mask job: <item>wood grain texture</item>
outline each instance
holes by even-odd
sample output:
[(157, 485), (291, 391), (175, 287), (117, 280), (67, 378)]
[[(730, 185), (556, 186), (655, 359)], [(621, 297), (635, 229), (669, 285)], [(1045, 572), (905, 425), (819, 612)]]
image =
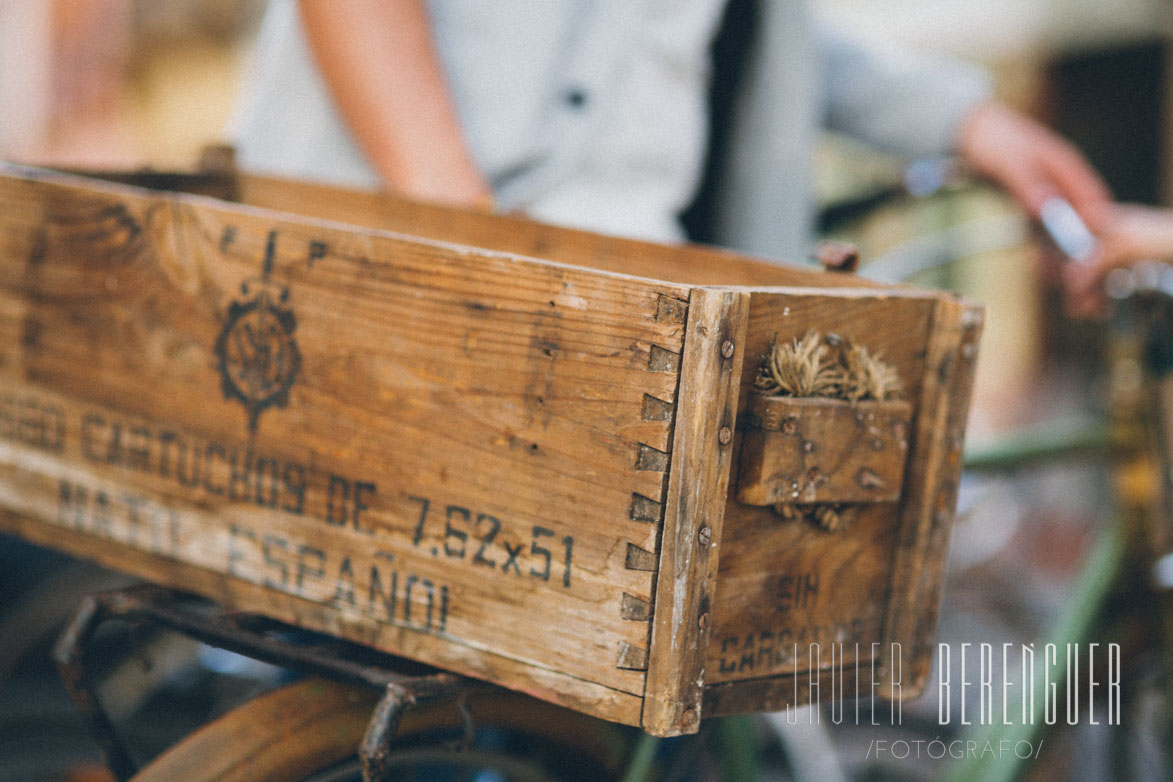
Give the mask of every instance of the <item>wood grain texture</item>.
[(695, 731), (699, 725), (711, 615), (712, 596), (718, 569), (718, 556), (731, 461), (732, 430), (735, 425), (749, 294), (701, 287), (692, 292), (677, 402), (678, 410), (673, 438), (672, 460), (664, 518), (642, 727), (659, 736)]
[[(466, 673), (485, 675), (484, 656), (514, 661), (504, 683), (537, 691), (549, 676), (642, 697), (645, 673), (615, 666), (622, 645), (647, 648), (647, 623), (624, 616), (625, 599), (652, 603), (654, 572), (628, 568), (629, 546), (656, 553), (660, 521), (632, 513), (636, 497), (663, 506), (665, 478), (661, 463), (641, 463), (641, 453), (670, 451), (671, 417), (647, 415), (648, 399), (674, 410), (677, 372), (652, 362), (653, 354), (681, 353), (688, 288), (333, 226), (186, 197), (168, 197), (50, 177), (44, 180), (4, 177), (0, 183), (0, 404), (19, 424), (5, 443), (3, 503), (71, 537), (99, 538), (266, 588), (272, 611), (308, 601), (327, 607), (305, 623)], [(273, 403), (254, 416), (224, 390), (224, 358), (215, 351), (240, 306), (246, 331), (228, 339), (230, 370), (244, 380), (280, 365), (281, 338), (296, 343), (298, 365), (284, 404)], [(265, 306), (296, 318), (292, 330), (245, 319)], [(41, 419), (64, 428), (60, 443), (35, 433)], [(141, 556), (126, 554), (124, 568), (141, 570)]]
[[(752, 681), (804, 671), (809, 662), (808, 645), (838, 643), (870, 650), (872, 643), (882, 643), (892, 564), (892, 542), (898, 522), (898, 503), (881, 503), (862, 508), (846, 529), (831, 533), (804, 522), (783, 520), (771, 508), (746, 505), (735, 500), (741, 467), (735, 462), (731, 482), (734, 489), (726, 509), (721, 546), (721, 564), (713, 609), (714, 627), (708, 650), (707, 681), (714, 685), (741, 680)], [(881, 296), (863, 290), (753, 291), (746, 337), (746, 359), (742, 371), (740, 409), (749, 410), (753, 376), (776, 334), (779, 341), (794, 339), (812, 330), (822, 334), (836, 334), (877, 353), (894, 366), (904, 385), (904, 398), (917, 416), (924, 388), (924, 351), (929, 338), (936, 299), (935, 295)], [(740, 449), (744, 440), (739, 432), (733, 447)]]
[[(833, 648), (896, 696), (909, 695), (929, 662), (981, 310), (938, 293), (878, 286), (852, 277), (772, 265), (702, 248), (652, 245), (348, 191), (252, 177), (125, 175), (117, 179), (237, 198), (235, 203), (0, 165), (0, 529), (161, 583), (516, 689), (574, 709), (664, 735), (696, 731), (701, 715), (781, 707), (826, 691), (832, 658), (810, 650)], [(759, 361), (773, 340), (798, 338), (809, 330), (841, 335), (895, 366), (912, 416), (901, 500), (868, 503), (846, 529), (832, 533), (735, 500), (743, 435), (737, 428)], [(904, 679), (893, 682), (893, 642), (903, 644)]]
[(551, 259), (580, 266), (695, 285), (813, 286), (818, 287), (884, 287), (850, 275), (828, 275), (813, 267), (799, 265), (808, 259), (794, 258), (794, 265), (764, 262), (716, 248), (648, 243), (551, 226), (513, 215), (497, 216), (477, 212), (445, 209), (376, 194), (255, 176), (240, 176), (237, 182), (242, 203), (289, 211), (365, 227), (393, 231), (528, 256)]
[(134, 776), (136, 782), (172, 782), (176, 780), (230, 782), (252, 782), (258, 779), (303, 779), (352, 757), (378, 702), (378, 693), (321, 679), (305, 679), (253, 699), (219, 717), (161, 755)]
[[(826, 333), (830, 330), (880, 353), (897, 368), (914, 414), (902, 501), (864, 507), (847, 529), (832, 534), (805, 524), (784, 522), (767, 510), (732, 502), (726, 512), (715, 612), (717, 622), (709, 648), (710, 683), (705, 698), (705, 714), (777, 709), (814, 699), (827, 703), (832, 697), (833, 664), (846, 665), (847, 687), (860, 682), (869, 697), (909, 698), (921, 693), (931, 664), (944, 563), (960, 471), (961, 448), (982, 309), (946, 296), (891, 299), (837, 290), (835, 302), (799, 296), (755, 293), (751, 306), (747, 366), (751, 368), (755, 349), (763, 355), (774, 332), (782, 339), (798, 336), (808, 328)], [(744, 372), (743, 394), (751, 378)]]
[[(966, 302), (942, 298), (936, 305), (932, 319), (932, 329), (926, 352), (923, 383), (925, 400), (919, 414), (910, 455), (910, 469), (895, 542), (884, 634), (889, 642), (884, 659), (887, 670), (900, 665), (906, 686), (899, 694), (906, 697), (915, 694), (929, 677), (940, 604), (945, 560), (956, 508), (961, 473), (965, 430), (976, 365), (977, 348), (984, 316), (982, 308)], [(894, 657), (893, 649), (899, 650), (900, 660)]]
[[(91, 178), (147, 188), (211, 196), (247, 206), (275, 210), (365, 229), (385, 231), (591, 268), (693, 285), (731, 285), (914, 290), (908, 287), (883, 284), (847, 274), (825, 274), (807, 258), (794, 258), (785, 263), (755, 259), (719, 248), (684, 244), (666, 245), (603, 235), (541, 223), (519, 214), (496, 214), (432, 205), (403, 199), (389, 193), (348, 189), (307, 182), (241, 173), (230, 174), (90, 171), (80, 172)], [(33, 170), (7, 166), (28, 175)]]
[[(225, 573), (210, 570), (129, 547), (122, 542), (94, 536), (63, 534), (60, 529), (43, 523), (31, 514), (0, 507), (0, 531), (135, 575), (160, 585), (203, 595), (225, 605), (267, 616), (301, 627), (311, 628), (386, 650), (404, 642), (407, 634), (383, 623), (354, 620), (319, 603), (290, 596), (275, 596), (270, 588), (234, 578)], [(490, 652), (468, 652), (465, 667), (469, 676), (491, 681), (599, 718), (638, 726), (643, 699), (557, 671), (539, 669)], [(441, 656), (444, 642), (415, 638), (422, 656), (435, 651)]]

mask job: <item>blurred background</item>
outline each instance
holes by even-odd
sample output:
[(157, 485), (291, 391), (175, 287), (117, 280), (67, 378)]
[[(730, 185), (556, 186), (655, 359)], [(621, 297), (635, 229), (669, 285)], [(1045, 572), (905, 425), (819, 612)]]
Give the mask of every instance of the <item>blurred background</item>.
[(222, 137), (235, 99), (238, 81), (264, 4), (263, 0), (43, 0), (3, 0), (0, 4), (0, 101), (19, 110), (6, 110), (0, 124), (0, 153), (10, 159), (80, 166), (169, 168), (190, 166), (201, 146)]
[[(265, 0), (0, 0), (0, 131), (0, 158), (77, 167), (173, 169), (191, 167), (203, 145), (223, 140)], [(1055, 127), (1078, 144), (1106, 178), (1118, 199), (1155, 204), (1167, 202), (1171, 186), (1164, 146), (1173, 135), (1165, 119), (1169, 3), (1159, 0), (987, 0), (816, 0), (819, 11), (859, 37), (913, 49), (953, 55), (981, 63), (993, 71), (1001, 99)], [(858, 242), (865, 260), (884, 260), (883, 273), (890, 276), (938, 249), (925, 238), (955, 224), (964, 227), (946, 236), (951, 254), (982, 259), (951, 270), (949, 281), (992, 307), (983, 351), (999, 360), (982, 362), (976, 432), (1012, 423), (1025, 386), (1036, 374), (1048, 334), (1029, 227), (1004, 197), (978, 186), (924, 202), (876, 198), (904, 176), (903, 164), (830, 136), (820, 148), (819, 190), (827, 232)]]
[[(182, 169), (193, 166), (203, 145), (222, 141), (264, 4), (261, 0), (0, 0), (0, 159), (74, 167)], [(1117, 347), (1104, 324), (1071, 321), (1049, 279), (1049, 249), (1009, 199), (976, 181), (953, 183), (926, 198), (907, 194), (907, 165), (829, 135), (819, 147), (818, 192), (825, 234), (859, 245), (866, 274), (956, 290), (989, 306), (969, 438), (975, 446), (1039, 420), (1074, 420), (1101, 413), (1112, 399), (1137, 390), (1125, 363), (1108, 364)], [(862, 38), (970, 59), (991, 69), (1002, 100), (1056, 128), (1084, 151), (1121, 200), (1163, 205), (1173, 200), (1172, 126), (1169, 111), (1170, 3), (1155, 0), (818, 0), (819, 10)], [(1060, 609), (1098, 524), (1113, 501), (1103, 454), (999, 479), (967, 480), (952, 552), (942, 631), (944, 641), (1032, 640)], [(45, 662), (54, 632), (84, 589), (117, 581), (114, 576), (2, 539), (5, 561), (21, 563), (0, 573), (0, 779), (100, 779), (97, 756)], [(161, 702), (144, 699), (123, 709), (155, 708), (144, 729), (195, 724), (222, 706), (190, 671)], [(1078, 731), (1062, 741), (1042, 779), (1111, 779), (1111, 755)], [(856, 779), (933, 779), (932, 764), (879, 769), (864, 758), (865, 740), (842, 730), (833, 735), (845, 774)], [(930, 723), (936, 705), (931, 692), (918, 707)], [(271, 675), (239, 666), (238, 674), (253, 682)], [(163, 740), (146, 737), (148, 755)], [(174, 713), (187, 702), (190, 714)]]

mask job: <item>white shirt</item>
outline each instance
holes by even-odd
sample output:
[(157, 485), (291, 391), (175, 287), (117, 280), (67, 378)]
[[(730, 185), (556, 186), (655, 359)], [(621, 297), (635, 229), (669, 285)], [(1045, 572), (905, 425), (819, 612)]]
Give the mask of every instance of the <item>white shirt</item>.
[[(693, 199), (708, 143), (709, 48), (727, 0), (429, 0), (432, 32), (472, 154), (503, 209), (522, 209), (540, 220), (662, 242), (683, 237), (676, 215)], [(817, 126), (824, 120), (892, 148), (920, 154), (946, 151), (961, 113), (987, 93), (984, 79), (968, 71), (868, 54), (836, 39), (817, 36), (802, 0), (766, 0), (760, 3), (758, 33), (732, 137), (736, 143), (725, 182), (728, 195), (720, 216), (726, 243), (770, 257), (792, 257), (808, 248), (811, 204), (811, 158)], [(378, 187), (378, 180), (350, 138), (313, 63), (293, 0), (272, 0), (261, 31), (247, 89), (234, 124), (240, 163), (244, 169), (349, 185)]]
[[(433, 34), (473, 158), (491, 185), (501, 209), (521, 209), (541, 220), (617, 234), (667, 241), (682, 238), (675, 215), (688, 203), (697, 185), (706, 142), (707, 52), (724, 0), (433, 0), (429, 4)], [(347, 133), (311, 60), (294, 1), (272, 1), (260, 33), (248, 91), (235, 125), (240, 164), (247, 169), (352, 185), (377, 187), (378, 181)]]

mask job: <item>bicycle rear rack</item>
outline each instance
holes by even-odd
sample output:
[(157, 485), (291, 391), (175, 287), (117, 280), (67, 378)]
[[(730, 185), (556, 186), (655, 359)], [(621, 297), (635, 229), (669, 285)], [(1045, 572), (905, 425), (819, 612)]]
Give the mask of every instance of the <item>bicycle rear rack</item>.
[(374, 782), (385, 777), (387, 755), (403, 714), (413, 706), (450, 698), (457, 699), (467, 738), (472, 732), (471, 717), (460, 701), (470, 692), (488, 685), (397, 658), (327, 636), (312, 635), (313, 644), (291, 639), (288, 635), (305, 638), (308, 633), (261, 616), (228, 611), (208, 601), (154, 585), (144, 584), (85, 596), (55, 647), (53, 655), (63, 682), (108, 761), (109, 768), (119, 780), (127, 780), (140, 770), (99, 698), (96, 684), (87, 665), (87, 649), (98, 628), (111, 618), (137, 624), (149, 623), (179, 632), (200, 642), (291, 670), (381, 690), (383, 694), (372, 716), (359, 751), (364, 779)]

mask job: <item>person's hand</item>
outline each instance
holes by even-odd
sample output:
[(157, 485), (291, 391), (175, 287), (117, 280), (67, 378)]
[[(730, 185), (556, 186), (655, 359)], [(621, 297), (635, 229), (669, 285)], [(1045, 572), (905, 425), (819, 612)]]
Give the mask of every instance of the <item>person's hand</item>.
[(1093, 232), (1098, 234), (1104, 226), (1111, 203), (1111, 197), (1107, 187), (1078, 150), (1045, 126), (994, 101), (989, 101), (972, 110), (964, 120), (958, 136), (958, 151), (972, 170), (1006, 189), (1032, 217), (1038, 218), (1044, 203), (1051, 197), (1060, 196), (1069, 201)]
[(1158, 212), (1114, 204), (1106, 185), (1078, 150), (1045, 126), (996, 102), (988, 102), (971, 111), (962, 124), (958, 140), (958, 151), (974, 172), (1003, 187), (1034, 219), (1040, 219), (1044, 204), (1056, 197), (1068, 201), (1097, 239), (1090, 257), (1067, 261), (1061, 272), (1069, 309), (1076, 315), (1093, 315), (1104, 309), (1103, 278), (1111, 268), (1125, 265), (1145, 257), (1162, 256), (1173, 259), (1173, 217)]
[(1113, 204), (1105, 211), (1097, 239), (1097, 249), (1087, 264), (1069, 263), (1064, 270), (1064, 280), (1070, 308), (1077, 314), (1091, 314), (1101, 310), (1104, 303), (1103, 281), (1106, 275), (1113, 269), (1129, 266), (1139, 261), (1173, 262), (1173, 210), (1130, 204)]

